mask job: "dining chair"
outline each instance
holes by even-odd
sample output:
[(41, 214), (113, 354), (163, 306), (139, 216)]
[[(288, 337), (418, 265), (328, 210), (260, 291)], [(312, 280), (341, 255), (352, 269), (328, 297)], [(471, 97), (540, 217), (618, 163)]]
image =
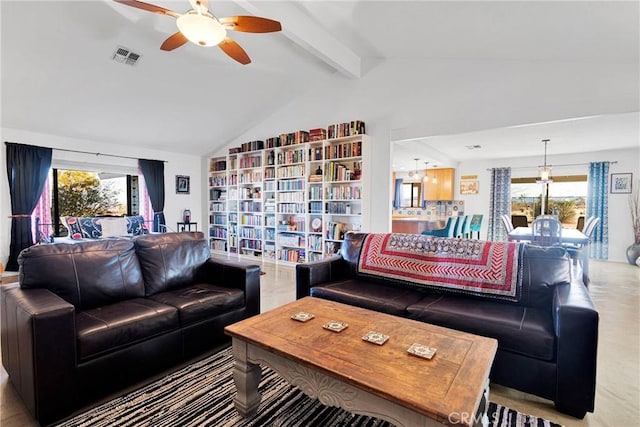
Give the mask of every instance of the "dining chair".
[(454, 237), (461, 237), (463, 232), (463, 227), (465, 219), (465, 217), (463, 216), (459, 216), (457, 220), (455, 229), (454, 233)]
[(539, 246), (555, 246), (561, 244), (561, 240), (562, 224), (556, 218), (538, 218), (532, 222), (532, 244)]
[(449, 217), (446, 224), (444, 228), (440, 229), (430, 230), (424, 231), (420, 234), (427, 235), (441, 237), (454, 237), (455, 228), (457, 221), (457, 217)]
[(517, 227), (527, 227), (529, 226), (527, 216), (525, 215), (511, 215), (511, 222), (514, 228)]
[(472, 217), (470, 225), (470, 237), (473, 238), (473, 233), (477, 231), (477, 237), (478, 241), (480, 239), (480, 235), (481, 227), (483, 216), (482, 214), (474, 214)]
[(470, 226), (472, 218), (472, 215), (465, 215), (463, 224), (462, 226), (461, 237), (466, 238), (470, 238)]
[(587, 287), (590, 280), (589, 275), (587, 247), (590, 243), (594, 232), (600, 222), (600, 217), (591, 216), (585, 222), (583, 232), (588, 239), (587, 243), (583, 244), (563, 244), (563, 246), (572, 259), (574, 265), (581, 264), (583, 275), (583, 282)]
[(511, 218), (508, 214), (504, 214), (500, 216), (500, 217), (505, 228), (507, 234), (512, 231), (513, 231), (514, 227), (512, 223)]

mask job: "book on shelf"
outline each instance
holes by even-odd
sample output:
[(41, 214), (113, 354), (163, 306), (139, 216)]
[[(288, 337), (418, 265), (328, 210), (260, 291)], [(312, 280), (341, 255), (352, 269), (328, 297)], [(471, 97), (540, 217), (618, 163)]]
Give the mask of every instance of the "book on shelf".
[(260, 150), (264, 149), (264, 141), (258, 140), (254, 141), (252, 141), (241, 144), (240, 149), (241, 152), (246, 152)]
[(326, 238), (332, 240), (343, 240), (346, 229), (346, 224), (339, 222), (328, 222), (326, 229)]
[(365, 133), (365, 122), (360, 120), (353, 121), (329, 125), (327, 129), (327, 133), (328, 139), (338, 138), (343, 137), (357, 135)]
[(309, 130), (309, 141), (318, 141), (322, 140), (327, 139), (327, 131), (323, 128), (315, 128)]
[(226, 167), (227, 163), (226, 160), (214, 159), (212, 159), (210, 163), (210, 171), (213, 172), (217, 172), (226, 171)]

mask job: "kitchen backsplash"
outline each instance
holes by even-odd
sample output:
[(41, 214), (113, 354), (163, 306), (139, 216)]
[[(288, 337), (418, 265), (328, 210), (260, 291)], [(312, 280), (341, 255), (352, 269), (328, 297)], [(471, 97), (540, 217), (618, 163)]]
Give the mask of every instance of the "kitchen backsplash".
[(405, 208), (393, 209), (393, 215), (406, 215), (424, 217), (430, 218), (428, 217), (459, 216), (464, 215), (464, 201), (452, 200), (454, 201), (426, 201), (426, 208)]

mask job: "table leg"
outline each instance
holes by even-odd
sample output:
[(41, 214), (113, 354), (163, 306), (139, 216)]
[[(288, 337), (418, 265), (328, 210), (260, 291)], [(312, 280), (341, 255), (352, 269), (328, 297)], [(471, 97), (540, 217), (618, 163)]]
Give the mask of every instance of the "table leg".
[(238, 340), (234, 338), (232, 341), (233, 352), (235, 360), (233, 376), (237, 391), (237, 395), (234, 401), (235, 408), (241, 416), (245, 417), (253, 415), (257, 410), (261, 399), (261, 395), (258, 390), (258, 387), (261, 376), (261, 370), (260, 366), (249, 362), (247, 356), (247, 343)]
[(582, 266), (583, 276), (583, 281), (586, 287), (587, 285), (588, 287), (590, 281), (589, 276), (589, 249), (588, 245), (586, 245), (580, 249), (580, 253)]
[(489, 380), (487, 380), (484, 392), (481, 399), (477, 412), (474, 418), (474, 427), (487, 427), (491, 424), (489, 419), (487, 413), (489, 402)]

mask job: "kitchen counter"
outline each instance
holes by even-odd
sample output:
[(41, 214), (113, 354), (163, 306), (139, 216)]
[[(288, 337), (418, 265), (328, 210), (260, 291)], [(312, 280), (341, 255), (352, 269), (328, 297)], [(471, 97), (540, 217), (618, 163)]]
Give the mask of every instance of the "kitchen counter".
[(446, 222), (446, 218), (434, 219), (420, 218), (422, 217), (403, 215), (394, 215), (392, 218), (392, 232), (397, 233), (420, 234), (424, 231), (427, 231), (444, 228)]

